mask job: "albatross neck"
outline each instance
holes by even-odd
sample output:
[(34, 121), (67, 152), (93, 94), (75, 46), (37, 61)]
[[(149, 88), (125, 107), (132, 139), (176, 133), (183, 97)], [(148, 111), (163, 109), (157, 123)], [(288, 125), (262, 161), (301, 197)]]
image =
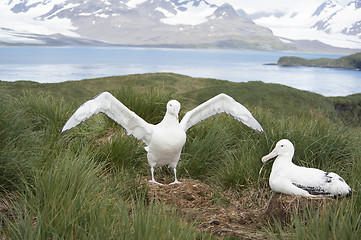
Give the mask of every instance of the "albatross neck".
[(171, 125), (179, 125), (179, 122), (178, 117), (173, 114), (167, 112), (162, 121), (161, 122), (162, 124)]

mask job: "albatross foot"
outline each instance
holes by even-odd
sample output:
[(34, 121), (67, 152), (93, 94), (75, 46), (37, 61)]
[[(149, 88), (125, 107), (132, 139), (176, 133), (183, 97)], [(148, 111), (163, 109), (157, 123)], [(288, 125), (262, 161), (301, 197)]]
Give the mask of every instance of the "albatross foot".
[(175, 180), (175, 181), (169, 184), (170, 185), (179, 184), (183, 183), (178, 181), (179, 180)]
[(149, 180), (150, 184), (151, 183), (157, 184), (162, 186), (163, 184), (160, 183), (154, 180)]

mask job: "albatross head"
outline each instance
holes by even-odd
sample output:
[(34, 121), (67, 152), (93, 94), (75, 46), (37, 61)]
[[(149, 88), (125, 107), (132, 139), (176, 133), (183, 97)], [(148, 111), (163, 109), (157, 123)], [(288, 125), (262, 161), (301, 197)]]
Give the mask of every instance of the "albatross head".
[(174, 115), (178, 120), (178, 116), (180, 109), (180, 103), (176, 100), (170, 100), (167, 104), (167, 114), (169, 114)]
[(279, 141), (278, 141), (273, 151), (267, 155), (263, 157), (262, 158), (262, 162), (264, 163), (273, 158), (277, 156), (284, 157), (285, 157), (291, 161), (294, 153), (294, 147), (292, 143), (287, 139), (283, 139)]

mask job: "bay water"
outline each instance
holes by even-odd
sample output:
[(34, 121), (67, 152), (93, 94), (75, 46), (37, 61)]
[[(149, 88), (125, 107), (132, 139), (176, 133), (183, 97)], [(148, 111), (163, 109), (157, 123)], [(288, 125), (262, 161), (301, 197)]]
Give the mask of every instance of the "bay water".
[(304, 53), (265, 51), (205, 49), (174, 49), (150, 48), (102, 47), (0, 47), (0, 80), (7, 81), (28, 80), (43, 83), (50, 83), (129, 74), (164, 72), (171, 72), (196, 77), (213, 78), (235, 82), (261, 81), (268, 83), (277, 83), (321, 94), (325, 96), (344, 96), (361, 92), (361, 71), (330, 68), (300, 67), (283, 67), (275, 65), (266, 65), (270, 63), (276, 63), (281, 56), (296, 56), (311, 59), (324, 57), (337, 59), (342, 55), (328, 54)]

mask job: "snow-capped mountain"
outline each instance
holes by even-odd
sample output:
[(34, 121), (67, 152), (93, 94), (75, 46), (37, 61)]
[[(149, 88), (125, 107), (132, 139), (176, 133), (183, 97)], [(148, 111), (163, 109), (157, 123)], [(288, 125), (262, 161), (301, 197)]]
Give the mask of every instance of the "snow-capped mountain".
[(250, 1), (230, 0), (0, 0), (0, 43), (53, 44), (113, 44), (143, 46), (212, 46), (269, 49), (288, 49), (297, 47), (302, 42), (309, 40), (326, 44), (337, 47), (361, 49), (361, 0), (276, 0), (272, 1), (254, 0)]
[(277, 49), (286, 47), (286, 45), (273, 35), (269, 29), (257, 25), (249, 19), (240, 15), (228, 4), (217, 5), (211, 4), (204, 0), (123, 0), (7, 0), (0, 3), (0, 42), (51, 43), (59, 41), (94, 41), (115, 44), (151, 46), (159, 45), (174, 46), (194, 46), (198, 45), (209, 46), (240, 47), (247, 47), (265, 49)]
[(340, 33), (348, 35), (359, 36), (361, 37), (361, 1), (353, 1), (344, 6), (334, 0), (329, 0), (318, 7), (315, 12), (312, 16), (319, 19), (312, 27), (325, 32), (330, 33)]
[(289, 7), (283, 10), (275, 9), (269, 12), (257, 11), (250, 13), (253, 21), (257, 24), (271, 29), (275, 35), (288, 40), (317, 40), (326, 44), (337, 47), (361, 49), (361, 0), (356, 0), (352, 1), (346, 0), (341, 1), (333, 0), (321, 1), (323, 0), (307, 1), (301, 2), (305, 5), (295, 8)]

